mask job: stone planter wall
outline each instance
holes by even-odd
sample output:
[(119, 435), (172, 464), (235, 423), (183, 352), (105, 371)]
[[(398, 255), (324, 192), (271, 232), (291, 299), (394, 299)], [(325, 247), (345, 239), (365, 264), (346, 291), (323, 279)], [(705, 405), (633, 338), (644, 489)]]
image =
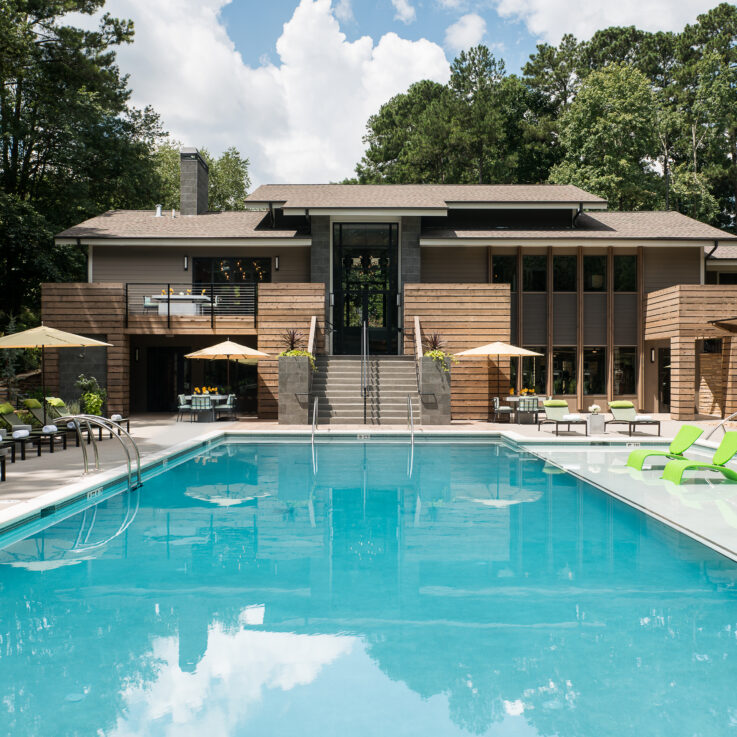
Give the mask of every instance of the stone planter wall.
[(422, 362), (421, 397), (421, 425), (438, 425), (449, 424), (451, 420), (451, 377), (450, 362), (446, 360), (445, 367), (441, 362), (431, 358), (423, 357)]
[(278, 418), (279, 424), (309, 424), (310, 398), (312, 371), (309, 358), (302, 356), (283, 356), (278, 358)]

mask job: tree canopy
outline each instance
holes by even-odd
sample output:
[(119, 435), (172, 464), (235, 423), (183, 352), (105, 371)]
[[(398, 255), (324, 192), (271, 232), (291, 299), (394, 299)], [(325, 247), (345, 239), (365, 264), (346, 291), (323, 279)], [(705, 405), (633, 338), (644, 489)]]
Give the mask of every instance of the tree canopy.
[(452, 64), (447, 85), (422, 80), (387, 102), (367, 122), (365, 154), (356, 167), (357, 182), (479, 182), (524, 183), (549, 181), (575, 184), (608, 199), (613, 209), (675, 209), (715, 225), (735, 231), (735, 203), (737, 199), (737, 6), (723, 2), (677, 33), (661, 32), (651, 33), (632, 27), (602, 29), (585, 42), (565, 34), (558, 45), (539, 44), (519, 75), (507, 74), (503, 63), (482, 45), (461, 53)]

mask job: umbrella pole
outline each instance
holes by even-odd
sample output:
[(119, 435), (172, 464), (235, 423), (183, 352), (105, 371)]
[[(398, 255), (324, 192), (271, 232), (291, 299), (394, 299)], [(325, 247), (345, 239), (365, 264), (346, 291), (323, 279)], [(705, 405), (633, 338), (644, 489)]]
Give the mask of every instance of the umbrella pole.
[(45, 352), (43, 344), (41, 347), (42, 357), (42, 397), (43, 413), (44, 427), (47, 423), (46, 409), (45, 390)]
[(226, 371), (226, 375), (227, 393), (230, 393), (230, 361), (229, 354), (226, 358), (227, 366)]

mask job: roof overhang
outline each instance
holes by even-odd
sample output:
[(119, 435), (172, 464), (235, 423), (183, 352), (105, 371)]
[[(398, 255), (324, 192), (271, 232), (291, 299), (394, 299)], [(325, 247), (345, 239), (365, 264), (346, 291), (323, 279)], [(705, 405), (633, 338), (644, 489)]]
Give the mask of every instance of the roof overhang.
[(208, 237), (172, 238), (151, 237), (139, 238), (81, 238), (55, 238), (56, 245), (76, 245), (79, 241), (82, 245), (103, 246), (194, 246), (215, 247), (219, 246), (238, 247), (262, 247), (267, 246), (290, 247), (311, 247), (312, 238), (280, 238), (276, 237), (264, 238)]
[(607, 202), (574, 202), (566, 201), (562, 202), (542, 201), (510, 202), (511, 201), (491, 202), (446, 201), (447, 209), (482, 210), (572, 210), (576, 211), (580, 209), (587, 210), (607, 210)]
[(530, 247), (551, 246), (565, 247), (580, 246), (605, 247), (612, 246), (631, 247), (640, 245), (650, 247), (701, 247), (706, 240), (682, 239), (643, 238), (607, 236), (588, 238), (583, 234), (577, 237), (571, 236), (564, 237), (546, 236), (540, 236), (520, 238), (488, 237), (460, 238), (420, 238), (420, 247), (459, 247), (476, 246), (480, 247), (499, 246)]
[(320, 215), (346, 217), (369, 217), (373, 218), (382, 217), (390, 217), (395, 218), (403, 216), (447, 216), (448, 212), (447, 208), (322, 208), (288, 208), (284, 207), (284, 216), (293, 216)]

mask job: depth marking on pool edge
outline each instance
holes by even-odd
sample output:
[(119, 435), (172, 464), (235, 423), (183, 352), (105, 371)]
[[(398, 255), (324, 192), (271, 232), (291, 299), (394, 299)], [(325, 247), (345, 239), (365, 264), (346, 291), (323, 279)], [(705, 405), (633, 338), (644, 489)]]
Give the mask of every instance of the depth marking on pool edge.
[(86, 497), (87, 500), (100, 496), (102, 493), (103, 489), (102, 487), (98, 487), (94, 489), (87, 492)]

